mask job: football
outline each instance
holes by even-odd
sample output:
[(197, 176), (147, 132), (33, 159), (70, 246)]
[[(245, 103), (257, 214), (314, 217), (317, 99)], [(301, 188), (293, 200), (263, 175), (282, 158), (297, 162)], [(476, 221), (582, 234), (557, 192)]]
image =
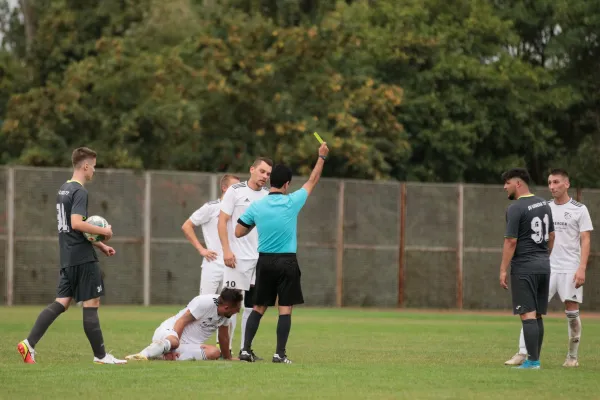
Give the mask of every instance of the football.
[[(93, 225), (102, 227), (106, 227), (108, 226), (108, 222), (104, 218), (100, 216), (95, 215), (88, 218), (84, 221)], [(105, 239), (103, 235), (97, 235), (86, 233), (84, 233), (85, 236), (89, 241), (94, 242), (99, 242)]]

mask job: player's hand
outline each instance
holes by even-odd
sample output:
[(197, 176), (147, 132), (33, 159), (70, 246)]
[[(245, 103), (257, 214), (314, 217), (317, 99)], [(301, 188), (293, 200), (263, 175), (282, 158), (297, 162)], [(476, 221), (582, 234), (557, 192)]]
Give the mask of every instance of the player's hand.
[(585, 270), (578, 268), (573, 278), (573, 282), (575, 283), (575, 288), (578, 288), (584, 285), (585, 281)]
[(115, 255), (116, 253), (115, 249), (109, 246), (105, 245), (101, 247), (101, 250), (105, 255), (110, 257), (111, 256)]
[(113, 235), (112, 229), (110, 224), (105, 229), (105, 233), (103, 234), (104, 238), (103, 242), (104, 241), (107, 241), (111, 239)]
[(329, 150), (326, 142), (323, 142), (320, 147), (318, 152), (319, 156), (327, 156), (329, 152)]
[(234, 254), (230, 251), (224, 251), (223, 257), (224, 259), (224, 263), (227, 267), (234, 268), (235, 268), (236, 264), (236, 259)]
[(201, 256), (210, 261), (215, 261), (218, 255), (215, 251), (214, 251), (206, 249), (200, 249), (199, 252)]
[(507, 272), (501, 272), (500, 275), (500, 285), (503, 289), (507, 290), (508, 288), (508, 279)]

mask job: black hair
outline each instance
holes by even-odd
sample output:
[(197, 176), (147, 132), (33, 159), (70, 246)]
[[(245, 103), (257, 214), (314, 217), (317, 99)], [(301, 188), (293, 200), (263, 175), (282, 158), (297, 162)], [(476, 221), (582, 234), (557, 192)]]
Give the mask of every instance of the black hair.
[(281, 189), (286, 182), (291, 182), (292, 178), (292, 172), (290, 168), (281, 164), (277, 164), (272, 170), (270, 177), (270, 186), (279, 189)]
[(501, 178), (503, 182), (507, 182), (509, 180), (514, 178), (518, 178), (525, 182), (528, 186), (530, 182), (530, 176), (528, 172), (525, 168), (514, 168), (504, 172), (501, 177)]
[(552, 169), (550, 172), (550, 175), (558, 175), (562, 176), (566, 178), (569, 178), (569, 175), (565, 169), (557, 168), (556, 169)]
[(243, 295), (241, 291), (236, 289), (228, 288), (224, 288), (219, 297), (219, 303), (222, 304), (236, 305), (243, 301)]

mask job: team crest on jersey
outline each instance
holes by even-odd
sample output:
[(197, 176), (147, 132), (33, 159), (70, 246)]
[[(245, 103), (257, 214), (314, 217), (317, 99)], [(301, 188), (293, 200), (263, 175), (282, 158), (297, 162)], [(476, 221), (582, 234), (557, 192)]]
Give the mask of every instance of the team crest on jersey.
[(564, 215), (565, 219), (569, 220), (570, 218), (571, 220), (571, 214), (569, 212), (565, 212)]

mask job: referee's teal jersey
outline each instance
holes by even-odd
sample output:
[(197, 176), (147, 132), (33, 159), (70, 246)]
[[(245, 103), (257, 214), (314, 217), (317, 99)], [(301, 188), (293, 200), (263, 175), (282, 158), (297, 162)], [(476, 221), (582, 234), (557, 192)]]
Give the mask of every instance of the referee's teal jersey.
[(302, 188), (288, 195), (280, 193), (271, 193), (263, 198), (252, 203), (243, 215), (239, 218), (238, 223), (248, 228), (255, 225), (258, 232), (258, 249), (259, 253), (297, 253), (297, 216), (307, 200), (308, 192)]

